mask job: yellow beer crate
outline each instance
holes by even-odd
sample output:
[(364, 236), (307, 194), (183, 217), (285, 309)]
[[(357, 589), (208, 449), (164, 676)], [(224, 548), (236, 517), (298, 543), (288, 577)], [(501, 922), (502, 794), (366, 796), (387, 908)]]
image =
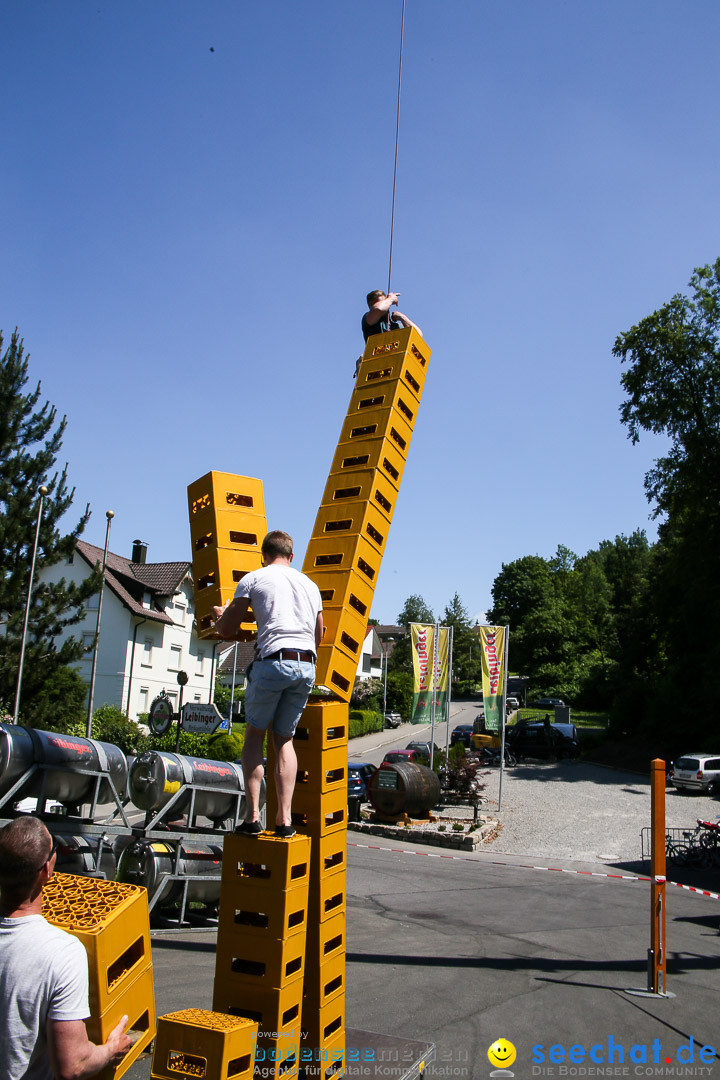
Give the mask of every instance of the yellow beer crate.
[(345, 1031), (343, 1027), (339, 1033), (316, 1049), (307, 1047), (301, 1048), (300, 1057), (303, 1080), (333, 1080), (345, 1075), (346, 1045)]
[(188, 507), (190, 521), (198, 520), (199, 515), (205, 511), (220, 512), (230, 512), (238, 514), (265, 516), (265, 509), (262, 480), (258, 479), (215, 471), (211, 471), (188, 486)]
[(412, 428), (416, 419), (418, 407), (418, 399), (408, 391), (401, 381), (396, 380), (392, 382), (383, 382), (373, 387), (365, 383), (354, 390), (348, 410), (348, 418), (352, 415), (360, 417), (375, 409), (391, 408), (397, 411), (403, 418), (405, 423)]
[(349, 710), (347, 703), (326, 701), (324, 702), (311, 702), (306, 705), (295, 733), (295, 741), (296, 752), (304, 745), (325, 750), (343, 745), (347, 747), (348, 741)]
[(320, 590), (323, 605), (337, 608), (342, 607), (352, 611), (359, 619), (367, 624), (373, 598), (374, 586), (366, 577), (354, 571), (329, 572), (323, 571), (316, 574), (312, 572), (308, 575), (316, 582)]
[[(271, 832), (266, 832), (257, 837), (249, 837), (241, 834), (227, 833), (223, 848), (222, 875), (222, 885), (233, 889), (233, 897), (250, 892), (259, 896), (266, 891), (274, 893), (308, 887), (310, 863), (310, 838), (298, 834), (288, 839), (276, 838)], [(234, 886), (240, 886), (242, 891), (239, 895)]]
[(306, 956), (305, 961), (307, 970), (318, 968), (322, 964), (340, 955), (345, 955), (346, 947), (346, 912), (340, 912), (321, 922), (317, 922), (309, 928), (306, 943)]
[(115, 997), (106, 1010), (99, 1014), (91, 1011), (91, 1017), (85, 1022), (89, 1040), (97, 1044), (103, 1044), (125, 1015), (129, 1017), (126, 1030), (135, 1040), (117, 1067), (108, 1066), (97, 1074), (99, 1080), (117, 1080), (125, 1074), (153, 1040), (156, 1030), (156, 1022), (152, 966), (148, 966)]
[(412, 427), (398, 410), (391, 407), (385, 408), (369, 409), (359, 415), (352, 411), (344, 421), (338, 443), (351, 445), (360, 440), (379, 438), (387, 439), (393, 443), (401, 455), (406, 459), (408, 454), (412, 432)]
[[(325, 1046), (329, 1046), (344, 1033), (345, 1023), (345, 994), (332, 999), (327, 1005), (321, 1007), (312, 999), (304, 998), (302, 1008), (302, 1027), (303, 1033), (302, 1048), (312, 1052)], [(303, 1053), (301, 1049), (301, 1066), (303, 1062)]]
[(368, 630), (367, 624), (353, 613), (351, 609), (332, 606), (323, 606), (323, 615), (324, 633), (322, 641), (324, 645), (338, 648), (358, 665)]
[(309, 965), (305, 977), (305, 996), (314, 1003), (318, 1002), (321, 1008), (345, 993), (345, 974), (346, 958), (344, 952), (336, 955), (318, 966)]
[(314, 925), (324, 922), (346, 911), (346, 871), (341, 871), (321, 876), (311, 883), (308, 904), (308, 925)]
[(305, 933), (307, 928), (307, 911), (308, 893), (305, 887), (301, 888), (275, 891), (244, 886), (237, 887), (224, 885), (221, 889), (218, 929), (218, 940), (226, 938), (231, 945), (234, 933), (244, 934), (250, 931), (260, 940), (269, 942), (275, 939), (283, 939)]
[(357, 501), (373, 505), (387, 520), (391, 522), (398, 493), (397, 488), (386, 477), (383, 473), (375, 469), (356, 469), (350, 477), (345, 473), (336, 474), (331, 472), (326, 485), (321, 502), (321, 506), (335, 506), (340, 507)]
[(43, 890), (42, 914), (48, 921), (72, 934), (82, 942), (88, 955), (89, 979), (89, 1002), (93, 1016), (105, 1013), (143, 971), (152, 967), (147, 891), (143, 887), (75, 875), (54, 874)]
[(282, 988), (263, 988), (238, 982), (231, 974), (230, 976), (216, 976), (214, 986), (213, 1009), (219, 1011), (241, 1016), (257, 1021), (260, 1033), (300, 1030), (303, 979), (295, 980)]
[(321, 575), (326, 572), (334, 574), (344, 571), (355, 571), (374, 588), (382, 558), (376, 547), (359, 534), (334, 536), (314, 537), (310, 539), (306, 553), (303, 569), (321, 587)]
[(313, 848), (311, 858), (311, 883), (319, 877), (332, 874), (347, 868), (347, 832), (337, 831), (322, 837), (313, 837)]
[(310, 789), (323, 793), (346, 789), (348, 773), (348, 753), (345, 745), (323, 751), (303, 744), (296, 748), (298, 771), (296, 785), (309, 785)]
[(159, 1017), (151, 1070), (152, 1080), (176, 1080), (183, 1077), (193, 1076), (206, 1080), (252, 1080), (254, 1068), (258, 1024), (253, 1021), (207, 1010), (187, 1009)]
[(293, 795), (292, 810), (292, 819), (297, 829), (312, 836), (314, 842), (318, 839), (347, 829), (347, 788), (345, 784), (341, 789), (324, 793), (304, 788), (296, 788)]
[(384, 550), (389, 530), (389, 522), (383, 513), (369, 502), (359, 500), (341, 505), (320, 506), (312, 532), (312, 538), (361, 535), (382, 554)]
[(263, 989), (282, 988), (303, 977), (305, 966), (305, 942), (301, 934), (284, 939), (260, 940), (250, 932), (242, 934), (218, 935), (218, 947), (216, 957), (216, 977), (234, 984)]
[(358, 439), (352, 442), (343, 442), (338, 445), (331, 465), (331, 474), (343, 474), (348, 478), (352, 476), (354, 471), (371, 469), (376, 470), (398, 490), (405, 465), (405, 458), (393, 441), (388, 437), (372, 438)]
[(334, 646), (325, 646), (321, 645), (318, 649), (316, 672), (316, 686), (325, 686), (346, 702), (350, 700), (358, 664), (357, 659), (350, 658), (345, 652)]

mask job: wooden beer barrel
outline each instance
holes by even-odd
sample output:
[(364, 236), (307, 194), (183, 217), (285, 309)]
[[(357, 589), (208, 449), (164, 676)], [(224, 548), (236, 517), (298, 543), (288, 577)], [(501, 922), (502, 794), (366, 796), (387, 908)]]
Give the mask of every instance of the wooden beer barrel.
[(368, 798), (374, 808), (380, 813), (388, 815), (424, 815), (440, 801), (440, 785), (437, 775), (428, 767), (409, 762), (385, 763), (373, 774), (368, 784), (367, 791)]

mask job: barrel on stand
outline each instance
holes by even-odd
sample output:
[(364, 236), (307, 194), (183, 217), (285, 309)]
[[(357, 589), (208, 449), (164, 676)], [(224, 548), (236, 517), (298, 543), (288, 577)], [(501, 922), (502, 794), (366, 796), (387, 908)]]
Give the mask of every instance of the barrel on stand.
[(410, 816), (426, 816), (429, 811), (439, 803), (441, 794), (439, 780), (434, 771), (425, 766), (413, 763), (397, 762), (399, 763), (383, 763), (370, 779), (367, 789), (368, 798), (373, 807), (381, 814), (391, 816), (401, 816), (404, 812)]
[(195, 788), (194, 812), (217, 822), (233, 817), (236, 811), (239, 818), (245, 817), (244, 781), (241, 767), (235, 763), (210, 760), (158, 750), (143, 752), (135, 758), (130, 771), (129, 784), (131, 801), (139, 808), (148, 812), (158, 812), (172, 803), (172, 814), (181, 815), (189, 809)]

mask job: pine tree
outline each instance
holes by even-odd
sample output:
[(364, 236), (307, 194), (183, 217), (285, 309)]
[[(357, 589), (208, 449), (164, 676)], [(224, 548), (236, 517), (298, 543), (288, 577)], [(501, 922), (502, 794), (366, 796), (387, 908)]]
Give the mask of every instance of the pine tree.
[(2, 353), (3, 339), (0, 333), (0, 539), (0, 619), (3, 625), (0, 640), (0, 702), (10, 709), (15, 698), (21, 643), (41, 485), (48, 489), (43, 506), (25, 651), (20, 716), (25, 723), (43, 721), (41, 701), (47, 700), (47, 686), (60, 669), (78, 660), (83, 654), (82, 642), (72, 636), (59, 645), (55, 638), (65, 627), (76, 624), (84, 615), (83, 603), (100, 588), (100, 574), (97, 570), (79, 587), (62, 579), (55, 584), (38, 582), (39, 571), (70, 557), (91, 513), (88, 505), (72, 532), (62, 536), (57, 524), (73, 503), (74, 489), (68, 490), (67, 463), (60, 473), (54, 469), (66, 426), (66, 417), (58, 421), (56, 408), (46, 401), (40, 405), (41, 385), (27, 393), (29, 359), (16, 329), (6, 350)]

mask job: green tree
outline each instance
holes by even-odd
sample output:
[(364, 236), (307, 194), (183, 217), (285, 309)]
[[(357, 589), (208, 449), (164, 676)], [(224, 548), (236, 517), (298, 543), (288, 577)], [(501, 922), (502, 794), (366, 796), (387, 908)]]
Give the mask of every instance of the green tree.
[[(67, 419), (58, 420), (56, 410), (48, 401), (40, 405), (41, 385), (28, 392), (28, 357), (24, 355), (23, 343), (15, 330), (8, 347), (0, 357), (0, 560), (0, 616), (5, 624), (0, 644), (0, 701), (14, 702), (40, 488), (43, 484), (49, 490), (44, 502), (26, 645), (20, 714), (28, 722), (40, 716), (39, 698), (47, 701), (47, 685), (61, 669), (83, 656), (83, 643), (71, 636), (58, 646), (56, 638), (64, 628), (76, 624), (84, 615), (83, 603), (100, 587), (99, 571), (77, 586), (62, 579), (54, 584), (37, 582), (38, 571), (70, 557), (91, 513), (88, 506), (71, 532), (62, 536), (58, 524), (73, 503), (74, 489), (68, 490), (67, 465), (59, 473), (55, 468)], [(4, 343), (0, 334), (0, 353)]]
[(667, 437), (669, 452), (657, 459), (645, 479), (646, 494), (662, 524), (651, 564), (652, 586), (645, 598), (643, 612), (653, 633), (644, 657), (637, 657), (636, 682), (643, 694), (635, 693), (632, 703), (646, 729), (656, 731), (660, 723), (694, 732), (697, 739), (713, 735), (715, 727), (707, 707), (720, 693), (720, 644), (715, 625), (720, 596), (719, 554), (720, 550), (720, 260), (695, 270), (689, 282), (690, 295), (679, 294), (617, 338), (613, 351), (627, 367), (620, 379), (627, 396), (621, 407), (621, 418), (633, 443), (646, 431)]
[(467, 683), (481, 679), (481, 656), (478, 638), (472, 628), (472, 624), (467, 610), (462, 603), (459, 594), (456, 592), (450, 602), (446, 605), (440, 623), (444, 626), (453, 627), (453, 681)]
[(409, 627), (411, 623), (435, 623), (434, 615), (421, 596), (413, 594), (406, 601), (397, 618), (398, 623), (406, 628), (406, 634), (395, 642), (393, 649), (388, 658), (388, 671), (399, 671), (412, 672), (412, 653)]

